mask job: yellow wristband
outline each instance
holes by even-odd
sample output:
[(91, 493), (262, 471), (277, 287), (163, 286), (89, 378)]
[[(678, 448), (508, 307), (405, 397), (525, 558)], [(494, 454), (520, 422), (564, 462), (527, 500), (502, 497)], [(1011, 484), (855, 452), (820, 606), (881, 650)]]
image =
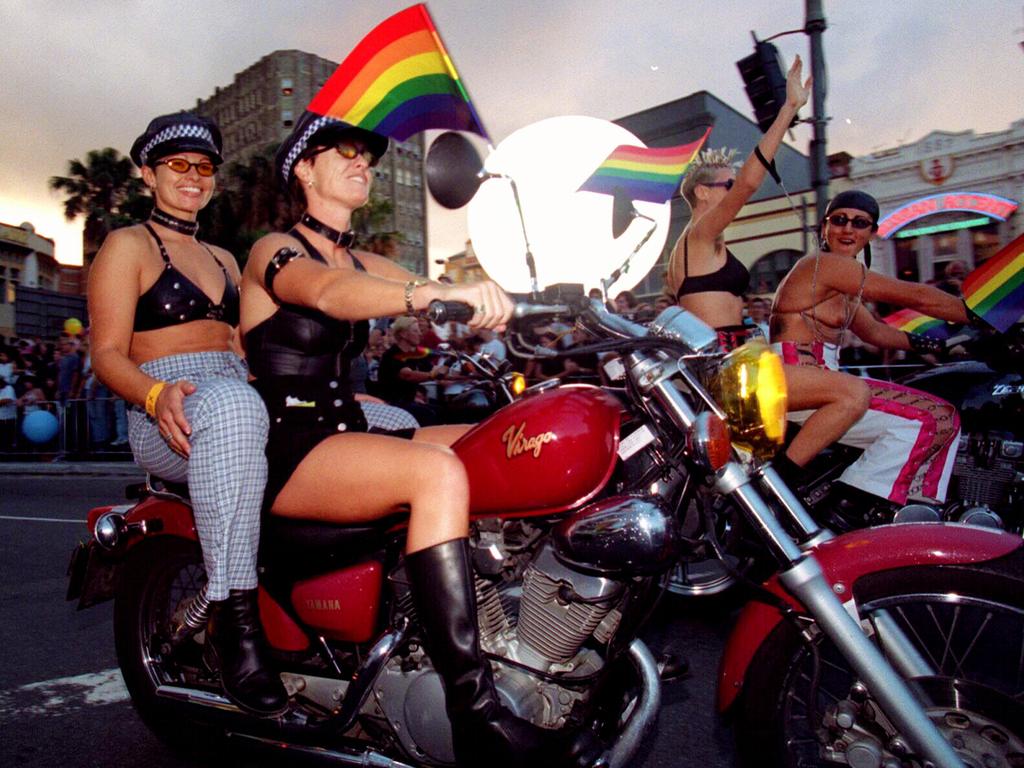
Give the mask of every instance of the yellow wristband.
[(146, 397), (145, 404), (146, 413), (151, 417), (156, 418), (156, 403), (159, 396), (162, 391), (166, 387), (167, 383), (163, 381), (159, 381), (151, 387)]

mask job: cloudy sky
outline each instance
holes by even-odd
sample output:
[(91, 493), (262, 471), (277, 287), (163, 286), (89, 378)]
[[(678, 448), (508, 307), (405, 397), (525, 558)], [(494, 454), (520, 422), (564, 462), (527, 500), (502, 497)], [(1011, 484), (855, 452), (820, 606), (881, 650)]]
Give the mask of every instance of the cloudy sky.
[[(40, 234), (56, 239), (58, 260), (80, 262), (80, 225), (65, 225), (59, 198), (47, 190), (48, 177), (65, 173), (68, 160), (109, 145), (125, 153), (151, 117), (192, 104), (268, 53), (293, 47), (340, 61), (375, 23), (413, 3), (409, 0), (259, 0), (0, 0), (3, 42), (0, 48), (0, 221), (14, 225), (29, 219)], [(751, 111), (734, 62), (751, 52), (751, 29), (761, 38), (804, 26), (802, 0), (502, 0), (430, 0), (428, 7), (495, 143), (519, 128), (546, 117), (575, 114), (611, 119), (706, 89), (747, 115)], [(824, 38), (828, 67), (829, 152), (843, 150), (858, 154), (915, 141), (933, 130), (1000, 131), (1024, 116), (1024, 0), (824, 0), (829, 26)], [(460, 251), (465, 234), (460, 215), (430, 220), (432, 259)], [(788, 62), (799, 52), (807, 60), (808, 38), (793, 34), (775, 41)], [(793, 144), (805, 152), (811, 128), (797, 127)]]

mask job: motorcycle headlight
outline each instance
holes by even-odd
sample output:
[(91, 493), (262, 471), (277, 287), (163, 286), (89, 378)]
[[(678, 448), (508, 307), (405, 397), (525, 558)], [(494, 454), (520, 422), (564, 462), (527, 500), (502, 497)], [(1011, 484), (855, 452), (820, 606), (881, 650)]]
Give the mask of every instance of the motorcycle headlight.
[(760, 459), (769, 459), (781, 446), (785, 437), (787, 400), (785, 380), (781, 359), (763, 341), (752, 341), (734, 350), (724, 358), (715, 380), (714, 397), (725, 412), (733, 443), (748, 450)]
[(525, 376), (522, 373), (516, 372), (512, 374), (509, 384), (509, 388), (514, 397), (519, 397), (525, 391), (527, 384)]

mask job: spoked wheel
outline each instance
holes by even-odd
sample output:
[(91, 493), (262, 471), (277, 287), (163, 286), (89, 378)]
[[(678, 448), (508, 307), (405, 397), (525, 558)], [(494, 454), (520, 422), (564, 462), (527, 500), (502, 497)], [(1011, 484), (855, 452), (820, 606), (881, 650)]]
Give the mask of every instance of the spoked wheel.
[[(969, 768), (1024, 768), (1024, 596), (1001, 587), (987, 588), (981, 572), (958, 568), (954, 574), (936, 569), (904, 569), (886, 581), (889, 586), (859, 606), (861, 618), (870, 624), (877, 640), (897, 626), (916, 651), (915, 667), (921, 673), (908, 681), (927, 713)], [(780, 625), (759, 651), (745, 683), (737, 731), (739, 751), (745, 765), (813, 766), (844, 765), (889, 767), (922, 765), (890, 723), (834, 646), (819, 634), (808, 644), (789, 623)], [(901, 579), (908, 585), (905, 591), (898, 588)]]
[(142, 543), (132, 552), (121, 578), (121, 588), (115, 600), (114, 619), (115, 643), (119, 664), (134, 705), (140, 716), (150, 729), (171, 746), (181, 749), (196, 746), (197, 735), (196, 723), (185, 722), (181, 705), (156, 695), (157, 688), (162, 685), (175, 685), (216, 689), (216, 684), (203, 665), (201, 636), (189, 638), (172, 650), (168, 644), (177, 618), (189, 601), (198, 594), (206, 583), (206, 576), (198, 544), (170, 537), (161, 537), (153, 541)]

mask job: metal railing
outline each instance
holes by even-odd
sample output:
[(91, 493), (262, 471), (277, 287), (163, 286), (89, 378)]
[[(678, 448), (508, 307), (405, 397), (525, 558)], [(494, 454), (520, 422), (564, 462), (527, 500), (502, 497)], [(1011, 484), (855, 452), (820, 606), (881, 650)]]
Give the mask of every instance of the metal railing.
[[(0, 461), (44, 461), (57, 459), (78, 460), (131, 460), (131, 452), (128, 443), (127, 415), (124, 401), (114, 397), (70, 399), (62, 403), (58, 401), (39, 401), (31, 405), (17, 406), (15, 419), (0, 419)], [(15, 406), (0, 406), (0, 413), (11, 413), (7, 409)], [(49, 414), (50, 418), (31, 415), (38, 412)]]

